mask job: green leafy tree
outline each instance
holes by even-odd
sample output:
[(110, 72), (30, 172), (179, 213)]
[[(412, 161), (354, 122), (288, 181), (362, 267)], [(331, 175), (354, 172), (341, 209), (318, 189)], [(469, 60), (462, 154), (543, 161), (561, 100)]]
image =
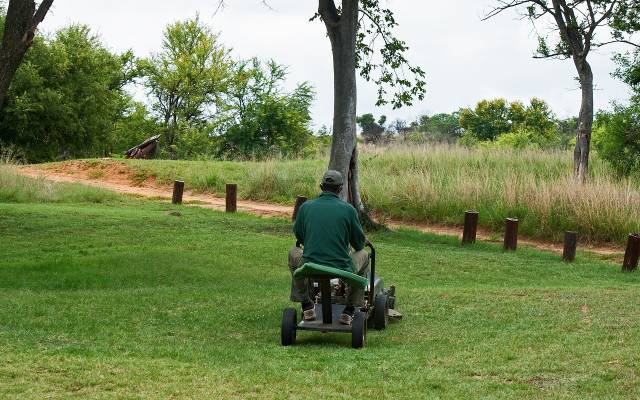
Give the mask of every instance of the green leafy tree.
[(519, 114), (518, 105), (516, 105), (514, 110), (510, 110), (510, 106), (505, 99), (494, 99), (492, 100), (483, 100), (477, 103), (475, 109), (471, 109), (467, 108), (460, 111), (460, 125), (465, 131), (469, 132), (481, 141), (494, 140), (499, 136), (510, 131), (513, 117), (516, 113), (516, 118), (520, 118)]
[(619, 66), (614, 75), (629, 85), (637, 96), (640, 95), (640, 50), (633, 53), (619, 54), (614, 57)]
[(461, 136), (462, 131), (460, 123), (460, 116), (458, 112), (452, 113), (439, 113), (432, 116), (424, 115), (419, 117), (416, 125), (413, 129), (424, 136), (424, 141), (443, 143), (447, 143), (451, 144), (456, 142)]
[(612, 112), (604, 113), (600, 113), (596, 120), (594, 135), (594, 145), (600, 157), (606, 161), (616, 173), (622, 176), (628, 176), (635, 173), (640, 173), (640, 102), (636, 96), (629, 106), (616, 106)]
[(631, 40), (631, 35), (638, 30), (638, 0), (497, 0), (497, 5), (484, 19), (489, 19), (509, 9), (517, 9), (537, 27), (546, 25), (547, 31), (538, 29), (538, 46), (536, 58), (572, 59), (577, 72), (582, 92), (574, 155), (574, 176), (581, 181), (585, 181), (588, 171), (588, 165), (594, 114), (594, 83), (593, 72), (588, 59), (592, 49), (597, 49), (612, 43), (625, 43), (638, 47), (637, 43)]
[(236, 64), (225, 94), (219, 101), (218, 114), (213, 125), (218, 138), (218, 154), (226, 158), (237, 159), (262, 159), (270, 156), (281, 155), (287, 157), (299, 156), (312, 137), (312, 133), (309, 127), (311, 120), (309, 109), (314, 97), (314, 91), (308, 83), (301, 83), (292, 92), (286, 92), (282, 87), (287, 74), (285, 68), (272, 61), (263, 64), (256, 58)]
[(108, 153), (115, 125), (129, 100), (124, 87), (136, 74), (131, 68), (133, 61), (133, 53), (114, 54), (104, 47), (96, 36), (91, 33), (87, 26), (73, 25), (58, 32), (53, 39), (36, 38), (22, 65), (17, 71), (0, 117), (0, 141), (13, 144), (22, 149), (27, 159), (31, 161), (44, 161), (53, 159), (104, 154)]
[(362, 135), (364, 139), (365, 143), (369, 143), (376, 144), (382, 143), (386, 138), (386, 129), (384, 125), (386, 124), (386, 116), (381, 116), (377, 122), (372, 114), (368, 113), (361, 116), (362, 117), (357, 117), (357, 122), (360, 126), (362, 130)]
[(478, 103), (475, 109), (461, 109), (460, 114), (460, 125), (465, 131), (465, 144), (472, 144), (476, 141), (498, 141), (498, 145), (506, 145), (518, 148), (529, 147), (547, 148), (559, 145), (559, 138), (554, 115), (547, 103), (542, 100), (533, 98), (528, 106), (518, 102), (508, 103), (505, 99), (483, 100)]
[(563, 119), (557, 121), (557, 126), (559, 138), (559, 143), (558, 145), (560, 149), (566, 151), (570, 149), (575, 143), (575, 133), (577, 128), (578, 122), (577, 116)]
[[(163, 125), (163, 142), (170, 158), (175, 158), (199, 151), (194, 147), (208, 142), (207, 121), (211, 118), (214, 105), (226, 89), (231, 73), (232, 63), (229, 57), (229, 50), (220, 44), (218, 36), (207, 26), (200, 21), (199, 17), (169, 25), (164, 32), (163, 47), (161, 52), (140, 63), (145, 78), (144, 82), (153, 100), (152, 109)], [(202, 140), (183, 140), (182, 132), (188, 132), (189, 139), (195, 139), (194, 135), (202, 135)]]
[[(596, 129), (594, 133), (594, 144), (600, 157), (607, 161), (610, 166), (621, 176), (628, 176), (633, 174), (640, 175), (640, 49), (632, 53), (620, 54), (615, 57), (619, 67), (614, 75), (630, 86), (634, 93), (628, 106), (615, 105), (613, 111), (599, 113), (596, 120)], [(635, 6), (616, 15), (616, 23), (618, 28), (626, 32), (634, 32), (640, 28), (640, 4), (635, 4)]]

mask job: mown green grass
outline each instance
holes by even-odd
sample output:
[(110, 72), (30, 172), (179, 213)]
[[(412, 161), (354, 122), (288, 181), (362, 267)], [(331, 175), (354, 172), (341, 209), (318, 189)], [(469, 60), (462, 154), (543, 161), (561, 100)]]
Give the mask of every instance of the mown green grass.
[(640, 397), (640, 342), (636, 340), (640, 319), (637, 309), (638, 274), (621, 274), (619, 267), (580, 254), (576, 264), (563, 264), (557, 255), (524, 248), (515, 253), (504, 253), (497, 245), (483, 244), (460, 248), (456, 239), (407, 231), (374, 234), (371, 238), (378, 246), (379, 273), (398, 288), (398, 306), (406, 318), (383, 332), (371, 332), (365, 349), (351, 350), (348, 336), (300, 333), (298, 346), (283, 349), (279, 344), (280, 311), (288, 305), (289, 275), (286, 265), (287, 251), (293, 243), (289, 221), (219, 213), (209, 210), (149, 202), (124, 200), (95, 205), (84, 202), (59, 203), (0, 203), (0, 376), (0, 398), (373, 398), (574, 398), (628, 399)]
[[(576, 183), (572, 176), (572, 159), (569, 153), (496, 149), (471, 149), (435, 146), (431, 147), (401, 147), (365, 149), (361, 157), (361, 187), (365, 204), (380, 217), (454, 225), (461, 224), (464, 211), (471, 209), (480, 211), (480, 225), (500, 233), (506, 217), (520, 218), (520, 232), (530, 237), (560, 241), (567, 230), (578, 231), (582, 242), (623, 244), (629, 233), (640, 231), (640, 181), (636, 178), (621, 180), (613, 176), (605, 164), (594, 155), (591, 164), (591, 176), (587, 184)], [(188, 187), (223, 195), (225, 183), (238, 183), (240, 198), (291, 204), (296, 195), (317, 196), (319, 179), (326, 167), (326, 160), (273, 160), (265, 162), (148, 161), (126, 161), (141, 179), (153, 176), (165, 184), (177, 179), (185, 180)]]

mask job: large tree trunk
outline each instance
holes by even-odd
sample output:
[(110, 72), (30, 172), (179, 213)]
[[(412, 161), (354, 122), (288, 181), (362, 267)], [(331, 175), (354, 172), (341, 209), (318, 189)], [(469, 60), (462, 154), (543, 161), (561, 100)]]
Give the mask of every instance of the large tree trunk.
[(26, 53), (33, 41), (37, 27), (41, 23), (52, 4), (54, 0), (46, 0), (42, 1), (36, 11), (36, 6), (35, 1), (29, 0), (10, 0), (5, 21), (4, 33), (0, 50), (0, 109), (2, 107), (11, 83)]
[(359, 178), (356, 123), (357, 90), (356, 79), (356, 43), (358, 27), (358, 0), (343, 0), (341, 14), (337, 14), (333, 0), (320, 0), (319, 10), (325, 23), (332, 47), (334, 80), (334, 106), (333, 133), (329, 169), (340, 171), (348, 181), (340, 195), (342, 199), (351, 203), (357, 209), (361, 222), (368, 228), (378, 227), (370, 218), (361, 198), (359, 186)]
[(576, 136), (576, 143), (574, 153), (574, 177), (583, 183), (587, 178), (590, 147), (594, 114), (593, 74), (590, 66), (586, 59), (575, 63), (579, 74), (582, 96)]
[[(334, 105), (332, 146), (329, 164), (329, 168), (340, 171), (345, 178), (349, 178), (349, 172), (352, 164), (351, 160), (353, 156), (357, 141), (356, 120), (357, 91), (356, 80), (356, 47), (357, 17), (358, 13), (357, 6), (358, 1), (352, 0), (345, 0), (342, 6), (347, 8), (343, 9), (339, 24), (329, 32), (332, 47), (334, 80)], [(340, 196), (345, 200), (349, 200), (352, 184), (352, 180), (347, 184)]]

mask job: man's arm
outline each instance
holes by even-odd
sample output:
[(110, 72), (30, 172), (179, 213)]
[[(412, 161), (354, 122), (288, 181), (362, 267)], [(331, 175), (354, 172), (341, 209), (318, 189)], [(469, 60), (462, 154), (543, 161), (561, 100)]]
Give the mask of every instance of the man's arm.
[(305, 204), (303, 204), (298, 211), (295, 222), (294, 221), (293, 231), (297, 240), (298, 241), (302, 244), (304, 244), (304, 224), (303, 220), (304, 220), (303, 216), (305, 208)]
[(351, 220), (351, 232), (350, 243), (356, 252), (364, 249), (366, 242), (366, 237), (357, 215), (357, 211), (352, 207)]

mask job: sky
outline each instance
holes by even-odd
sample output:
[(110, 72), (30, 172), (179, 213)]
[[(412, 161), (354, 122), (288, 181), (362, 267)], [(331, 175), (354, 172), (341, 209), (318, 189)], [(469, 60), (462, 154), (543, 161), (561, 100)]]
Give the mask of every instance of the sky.
[[(455, 111), (462, 107), (473, 107), (479, 100), (498, 97), (526, 102), (533, 97), (545, 99), (560, 118), (577, 115), (580, 103), (580, 92), (573, 63), (569, 61), (532, 59), (537, 41), (533, 28), (527, 20), (521, 20), (515, 12), (507, 12), (486, 22), (480, 20), (496, 0), (382, 0), (394, 11), (399, 25), (395, 33), (410, 46), (408, 58), (427, 73), (427, 93), (425, 99), (399, 110), (388, 107), (376, 107), (376, 87), (360, 79), (358, 86), (358, 114), (372, 113), (376, 116), (386, 115), (389, 120), (400, 119), (413, 120), (420, 115)], [(288, 67), (287, 89), (292, 89), (298, 82), (309, 81), (318, 93), (312, 108), (313, 126), (331, 125), (333, 105), (333, 77), (330, 45), (322, 22), (308, 22), (317, 8), (317, 0), (269, 0), (270, 9), (262, 5), (260, 0), (227, 0), (225, 9), (216, 12), (218, 0), (55, 0), (53, 8), (40, 28), (48, 34), (70, 23), (88, 24), (108, 48), (120, 52), (131, 49), (141, 58), (160, 51), (163, 31), (169, 23), (199, 15), (201, 19), (219, 33), (223, 44), (231, 48), (234, 58), (244, 59), (256, 56), (262, 59), (272, 59)], [(610, 75), (616, 65), (610, 60), (613, 48), (590, 56), (595, 79), (595, 109), (609, 108), (612, 101), (625, 101), (629, 96), (628, 88)], [(140, 89), (136, 95), (141, 101), (146, 97)]]

